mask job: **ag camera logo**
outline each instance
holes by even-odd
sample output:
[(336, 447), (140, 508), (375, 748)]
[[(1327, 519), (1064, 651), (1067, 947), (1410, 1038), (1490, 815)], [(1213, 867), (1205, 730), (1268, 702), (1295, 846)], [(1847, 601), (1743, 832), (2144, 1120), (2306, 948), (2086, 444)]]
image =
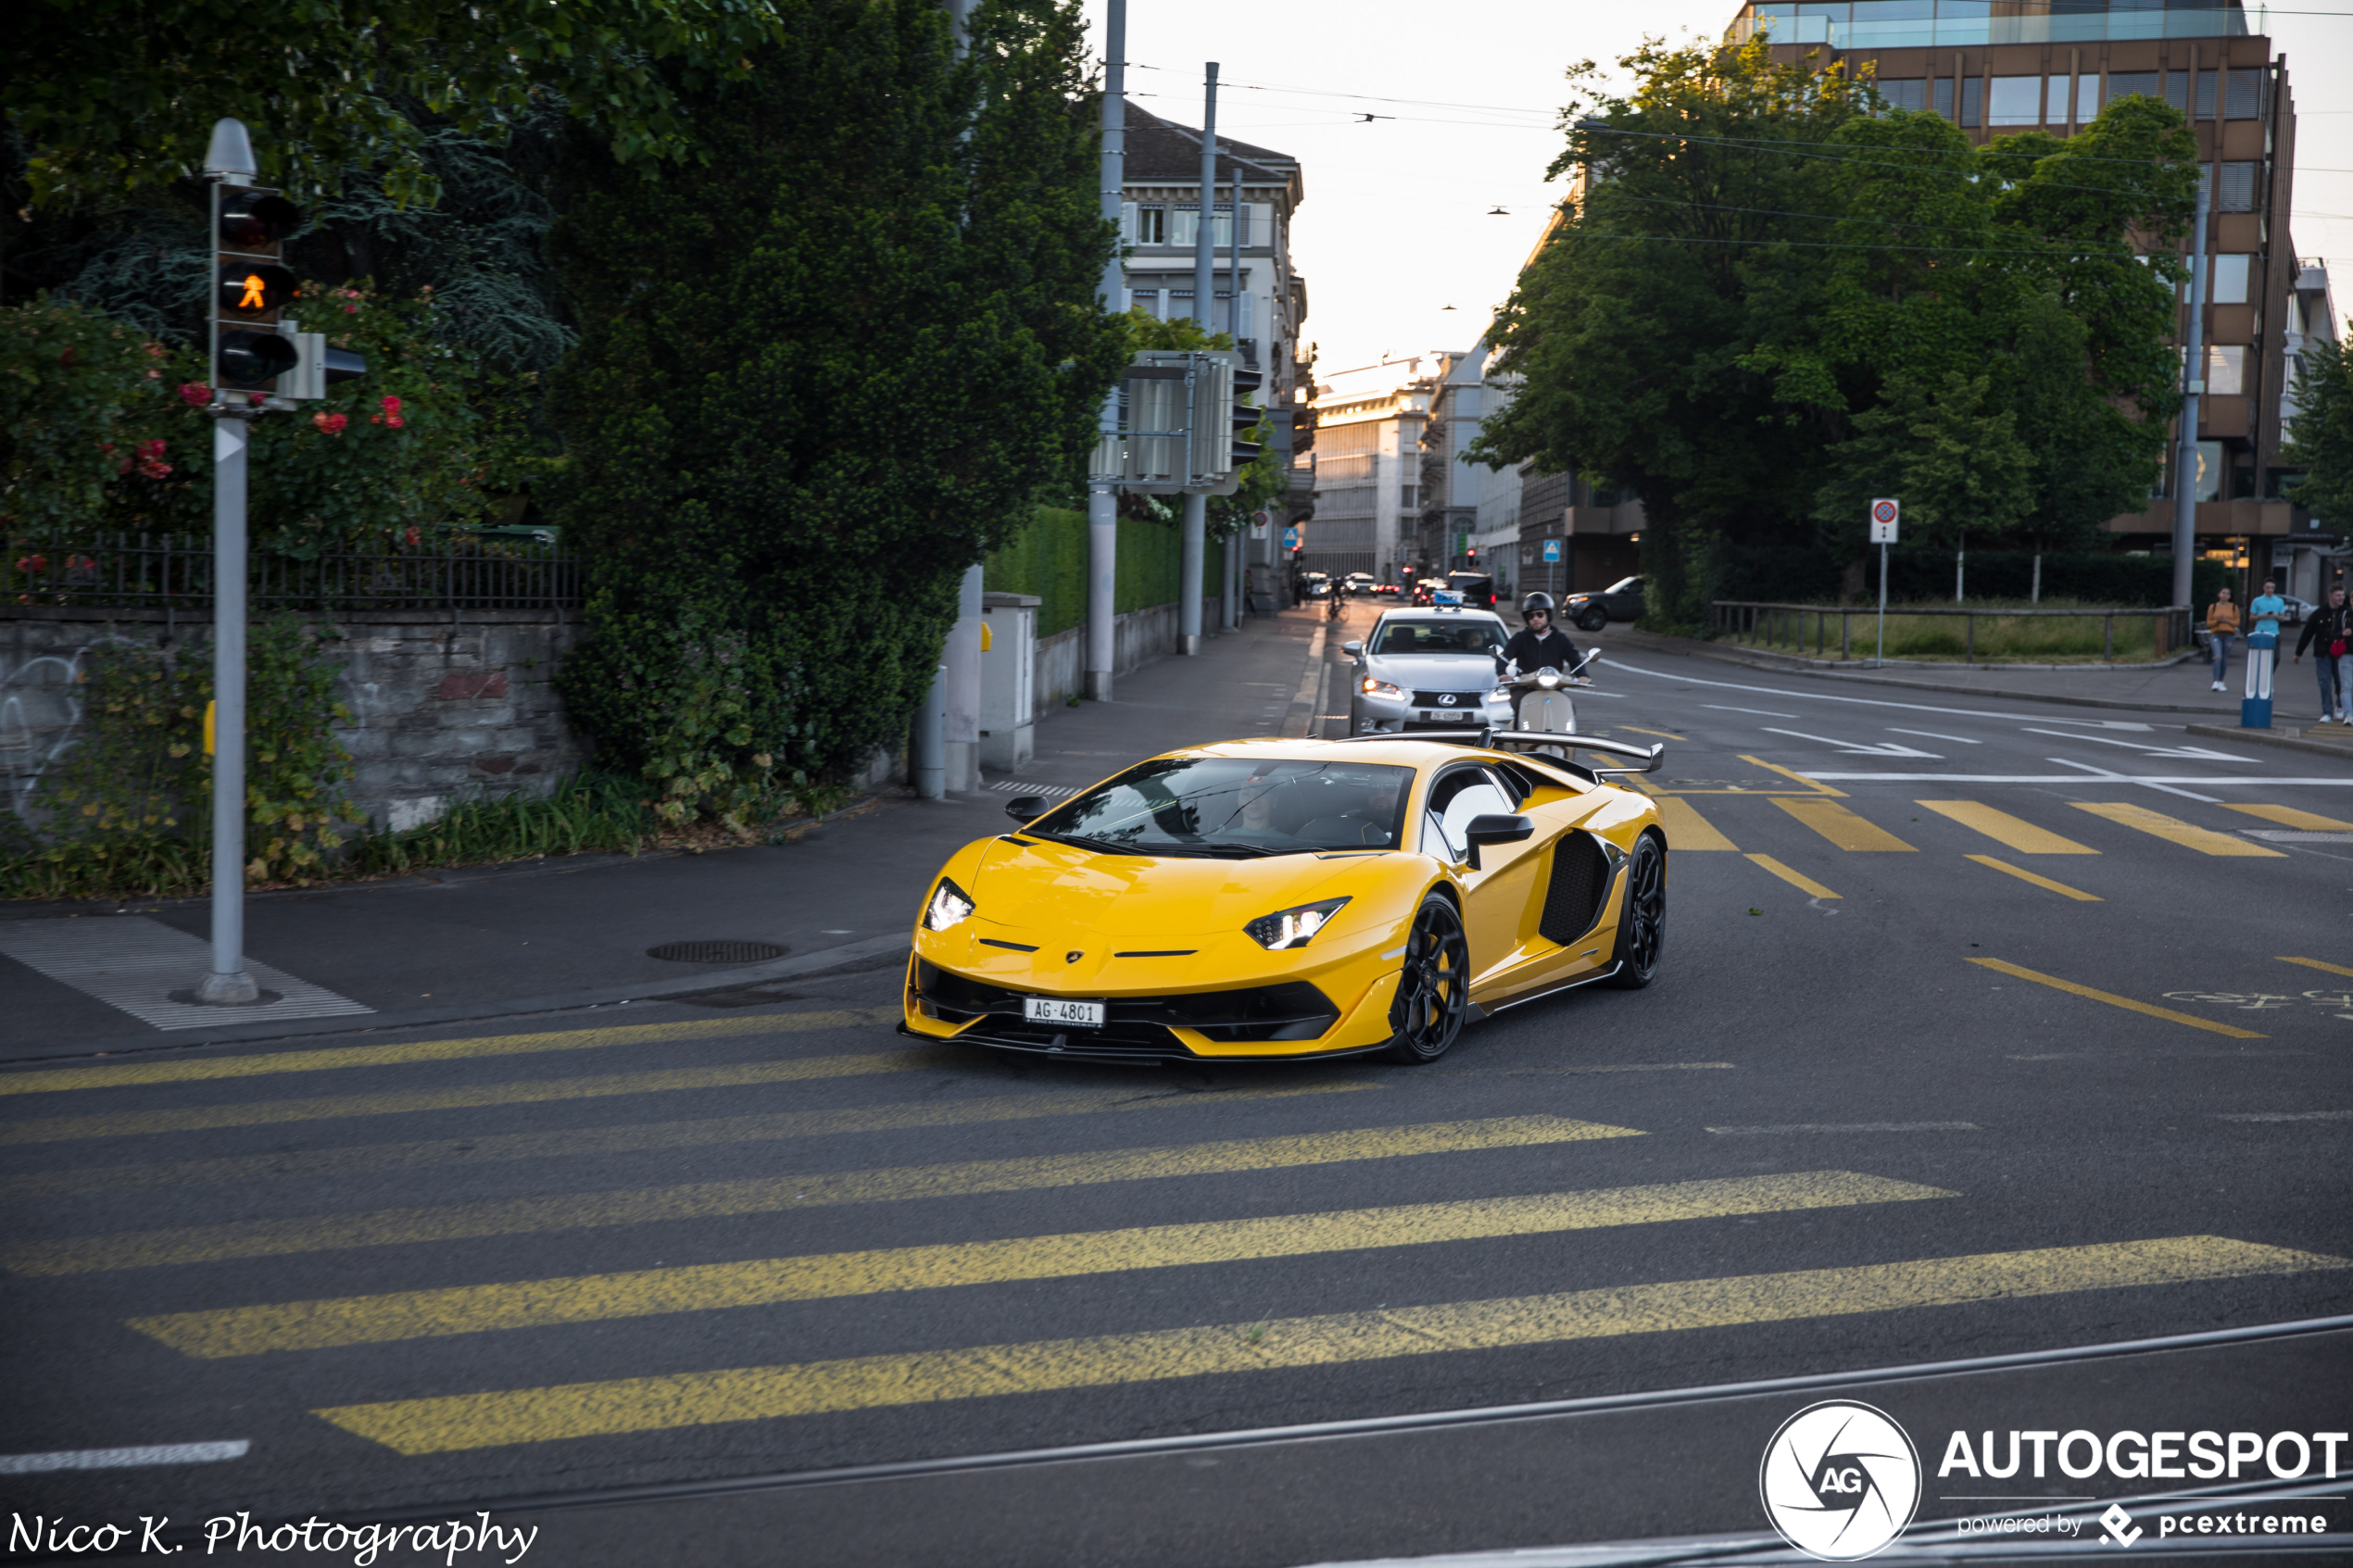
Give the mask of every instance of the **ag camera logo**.
[(1778, 1532), (1796, 1549), (1821, 1561), (1850, 1562), (1871, 1556), (1890, 1544), (1912, 1521), (1920, 1499), (1922, 1470), (1916, 1448), (1900, 1425), (1878, 1409), (1854, 1401), (1831, 1400), (1807, 1407), (1785, 1421), (1768, 1444), (1758, 1476), (1765, 1512)]

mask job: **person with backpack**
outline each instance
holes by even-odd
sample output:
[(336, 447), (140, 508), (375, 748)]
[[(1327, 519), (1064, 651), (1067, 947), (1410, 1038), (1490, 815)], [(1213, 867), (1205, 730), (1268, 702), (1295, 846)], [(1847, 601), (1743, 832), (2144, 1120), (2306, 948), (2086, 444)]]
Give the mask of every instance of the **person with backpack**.
[(2314, 649), (2322, 708), (2321, 723), (2353, 724), (2353, 606), (2347, 606), (2346, 589), (2332, 589), (2327, 605), (2315, 609), (2305, 624), (2295, 651), (2294, 659), (2299, 663), (2308, 647)]

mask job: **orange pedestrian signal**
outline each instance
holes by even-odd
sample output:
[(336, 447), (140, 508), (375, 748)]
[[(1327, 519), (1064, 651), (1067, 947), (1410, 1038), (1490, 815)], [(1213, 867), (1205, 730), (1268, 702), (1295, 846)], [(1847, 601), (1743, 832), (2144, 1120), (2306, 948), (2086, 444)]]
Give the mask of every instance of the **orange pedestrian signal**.
[(265, 319), (288, 305), (298, 294), (298, 280), (294, 272), (282, 265), (224, 259), (219, 268), (218, 296), (220, 314), (246, 320)]
[(244, 293), (234, 308), (257, 310), (268, 308), (264, 298), (264, 282), (258, 273), (249, 273), (244, 281)]

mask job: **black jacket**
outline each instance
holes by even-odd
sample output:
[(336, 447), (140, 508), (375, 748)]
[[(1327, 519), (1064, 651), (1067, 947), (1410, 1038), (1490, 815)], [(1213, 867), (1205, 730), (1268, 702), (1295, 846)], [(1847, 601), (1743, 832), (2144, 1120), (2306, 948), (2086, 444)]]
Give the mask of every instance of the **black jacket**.
[(2335, 607), (2322, 605), (2305, 621), (2294, 656), (2300, 659), (2309, 649), (2327, 658), (2330, 643), (2343, 638), (2353, 648), (2353, 605)]
[(1521, 673), (1527, 674), (1542, 668), (1554, 668), (1566, 674), (1578, 668), (1581, 657), (1567, 637), (1555, 627), (1540, 640), (1530, 629), (1524, 628), (1508, 641), (1496, 661), (1498, 675), (1502, 674), (1508, 664), (1516, 663)]

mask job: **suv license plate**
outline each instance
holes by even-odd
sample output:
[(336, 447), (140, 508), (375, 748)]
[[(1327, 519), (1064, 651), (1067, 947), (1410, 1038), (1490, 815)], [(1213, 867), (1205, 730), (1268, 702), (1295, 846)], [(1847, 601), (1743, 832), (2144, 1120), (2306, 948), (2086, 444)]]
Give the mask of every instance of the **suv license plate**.
[(1025, 1020), (1028, 1022), (1092, 1028), (1101, 1028), (1106, 1021), (1107, 1004), (1100, 1001), (1078, 1001), (1032, 997), (1024, 998)]

